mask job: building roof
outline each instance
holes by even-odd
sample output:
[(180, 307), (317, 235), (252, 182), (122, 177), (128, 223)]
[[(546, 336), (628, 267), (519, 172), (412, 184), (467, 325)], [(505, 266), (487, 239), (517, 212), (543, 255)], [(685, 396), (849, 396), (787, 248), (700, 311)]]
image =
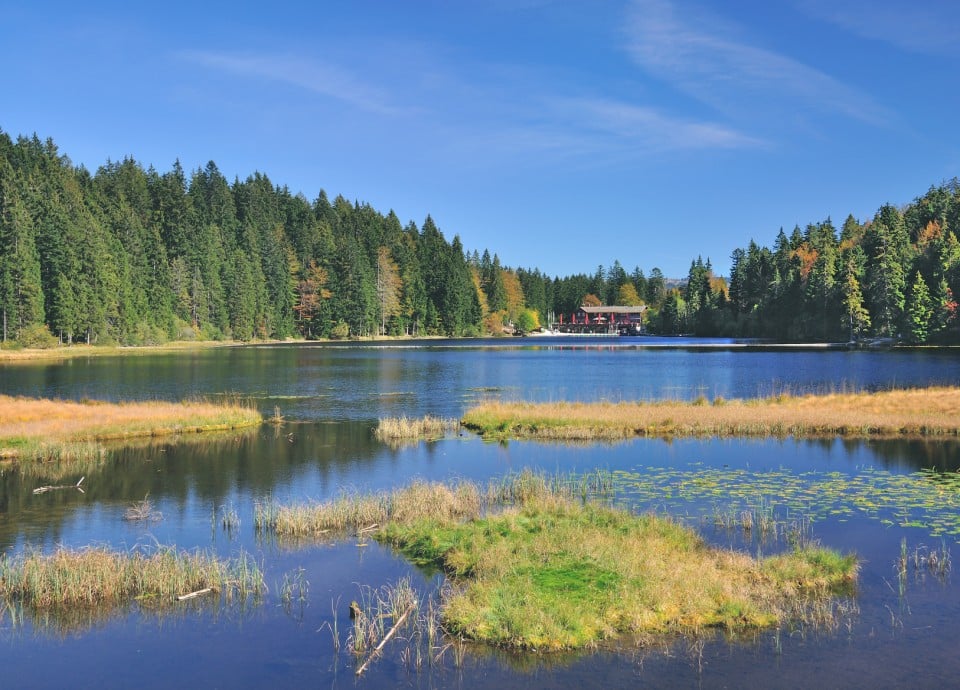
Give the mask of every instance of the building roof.
[(580, 310), (588, 314), (643, 314), (648, 309), (645, 304), (640, 306), (581, 306)]

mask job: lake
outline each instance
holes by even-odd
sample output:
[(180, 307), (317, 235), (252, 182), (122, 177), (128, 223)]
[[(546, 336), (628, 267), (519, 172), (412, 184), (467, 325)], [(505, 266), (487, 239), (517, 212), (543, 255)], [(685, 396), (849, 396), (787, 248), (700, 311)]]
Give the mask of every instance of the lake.
[[(951, 350), (842, 351), (750, 345), (731, 341), (642, 338), (528, 338), (505, 340), (414, 341), (380, 344), (282, 344), (0, 366), (0, 393), (71, 399), (139, 400), (230, 397), (251, 400), (269, 417), (278, 409), (287, 422), (238, 435), (147, 443), (111, 450), (105, 460), (80, 466), (6, 467), (0, 477), (0, 546), (5, 552), (105, 544), (118, 549), (162, 544), (235, 556), (242, 550), (253, 555), (264, 570), (268, 591), (261, 601), (223, 606), (197, 600), (163, 615), (135, 607), (102, 615), (80, 611), (66, 620), (20, 620), (6, 611), (0, 623), (0, 655), (5, 687), (412, 687), (785, 687), (939, 687), (955, 685), (959, 676), (960, 598), (953, 573), (928, 566), (930, 553), (951, 553), (960, 539), (960, 443), (947, 440), (850, 441), (830, 440), (639, 440), (614, 444), (563, 445), (532, 442), (488, 443), (466, 434), (397, 449), (378, 443), (372, 433), (379, 416), (455, 416), (484, 399), (605, 400), (723, 398), (960, 383), (960, 357)], [(618, 502), (635, 510), (670, 514), (697, 528), (712, 543), (764, 554), (787, 548), (784, 534), (799, 528), (827, 546), (861, 556), (860, 582), (854, 599), (842, 602), (836, 624), (825, 629), (797, 625), (731, 636), (718, 633), (695, 639), (666, 639), (571, 655), (519, 655), (470, 645), (459, 659), (450, 650), (418, 667), (401, 654), (405, 642), (392, 643), (359, 681), (346, 643), (349, 601), (406, 576), (427, 594), (441, 583), (374, 542), (279, 543), (257, 536), (252, 513), (256, 501), (300, 502), (406, 485), (414, 479), (494, 479), (530, 467), (550, 473), (602, 469), (616, 477)], [(148, 496), (163, 519), (146, 522), (124, 521), (125, 509)], [(775, 535), (730, 524), (743, 513), (770, 518)], [(83, 489), (32, 494), (38, 485), (75, 483), (83, 475)], [(286, 603), (280, 593), (292, 581), (302, 586), (303, 596)], [(903, 547), (910, 557), (904, 574), (896, 566)], [(236, 516), (239, 526), (224, 528), (224, 515)]]

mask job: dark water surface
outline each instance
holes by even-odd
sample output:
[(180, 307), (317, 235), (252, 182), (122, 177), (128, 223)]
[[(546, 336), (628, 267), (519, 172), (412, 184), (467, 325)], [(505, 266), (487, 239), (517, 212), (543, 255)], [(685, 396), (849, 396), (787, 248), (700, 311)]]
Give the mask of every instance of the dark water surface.
[[(904, 538), (911, 553), (955, 548), (960, 537), (960, 496), (931, 469), (953, 476), (960, 465), (960, 443), (946, 441), (642, 440), (611, 445), (489, 444), (467, 435), (395, 450), (374, 441), (372, 430), (380, 416), (460, 415), (467, 406), (482, 399), (593, 400), (754, 396), (783, 391), (803, 392), (960, 383), (960, 356), (941, 350), (859, 352), (741, 347), (734, 343), (645, 339), (528, 339), (492, 342), (469, 341), (338, 346), (280, 345), (0, 367), (0, 393), (116, 400), (235, 396), (251, 399), (269, 416), (277, 406), (289, 422), (236, 437), (164, 442), (114, 450), (105, 461), (81, 467), (6, 468), (0, 477), (0, 549), (9, 553), (28, 547), (159, 544), (212, 549), (225, 556), (251, 552), (264, 569), (269, 592), (261, 603), (220, 607), (199, 601), (162, 616), (134, 609), (101, 615), (80, 612), (70, 621), (0, 620), (2, 687), (532, 687), (945, 687), (960, 679), (960, 598), (954, 575), (913, 568), (901, 582), (894, 566)], [(273, 497), (283, 502), (329, 498), (345, 490), (378, 490), (404, 485), (416, 478), (486, 480), (528, 467), (554, 472), (608, 470), (618, 478), (618, 501), (635, 509), (669, 513), (694, 525), (712, 542), (761, 554), (785, 548), (783, 541), (720, 526), (718, 516), (762, 511), (784, 525), (811, 518), (813, 537), (830, 547), (859, 553), (862, 564), (858, 593), (836, 627), (825, 631), (790, 625), (778, 631), (628, 645), (625, 649), (564, 656), (511, 655), (487, 649), (469, 649), (459, 665), (449, 652), (438, 665), (413, 669), (392, 645), (359, 681), (344, 643), (350, 626), (346, 606), (366, 586), (377, 588), (406, 576), (426, 592), (439, 584), (376, 543), (278, 544), (258, 539), (253, 528), (253, 503)], [(148, 495), (164, 519), (144, 524), (123, 520), (126, 508)], [(295, 575), (308, 584), (306, 601), (285, 608), (279, 595), (281, 583)], [(84, 489), (32, 494), (37, 485), (74, 483), (84, 475)], [(220, 522), (225, 511), (236, 511), (240, 528), (227, 532)], [(342, 645), (335, 650), (331, 628), (336, 624)]]

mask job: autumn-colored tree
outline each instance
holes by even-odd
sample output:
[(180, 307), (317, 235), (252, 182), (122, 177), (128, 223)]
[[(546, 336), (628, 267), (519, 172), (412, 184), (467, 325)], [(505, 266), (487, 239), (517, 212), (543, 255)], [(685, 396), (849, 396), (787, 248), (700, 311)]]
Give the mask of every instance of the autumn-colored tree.
[(515, 321), (516, 330), (523, 334), (528, 333), (537, 329), (540, 327), (538, 316), (536, 310), (526, 309), (522, 309), (518, 315)]
[(485, 316), (490, 313), (490, 310), (487, 297), (482, 287), (482, 281), (479, 269), (476, 265), (471, 264), (470, 269), (471, 277), (481, 309), (481, 313)]
[(587, 293), (583, 298), (582, 302), (582, 306), (602, 306), (600, 299), (592, 293)]
[(621, 285), (618, 290), (615, 304), (621, 306), (639, 306), (643, 304), (643, 301), (637, 292), (633, 282), (628, 282)]
[(525, 306), (524, 296), (521, 284), (515, 272), (501, 269), (501, 276), (504, 292), (506, 313), (508, 321), (515, 321)]
[(377, 274), (377, 295), (381, 320), (380, 329), (381, 335), (385, 334), (388, 320), (401, 314), (401, 298), (402, 283), (399, 273), (399, 269), (387, 247), (380, 247), (378, 251)]
[(296, 298), (294, 309), (301, 332), (308, 337), (312, 335), (311, 324), (319, 312), (323, 302), (332, 296), (331, 290), (327, 289), (328, 275), (326, 269), (318, 265), (315, 260), (310, 260), (302, 280), (297, 283)]

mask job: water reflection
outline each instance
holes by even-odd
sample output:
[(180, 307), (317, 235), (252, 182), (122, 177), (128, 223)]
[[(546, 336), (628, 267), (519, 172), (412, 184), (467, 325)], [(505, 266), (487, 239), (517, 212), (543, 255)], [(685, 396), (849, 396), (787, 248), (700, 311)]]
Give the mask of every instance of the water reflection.
[[(945, 478), (960, 472), (960, 442), (949, 440), (637, 440), (614, 444), (558, 445), (527, 441), (491, 445), (469, 435), (392, 449), (375, 441), (372, 432), (378, 417), (391, 415), (459, 417), (465, 407), (483, 398), (612, 400), (669, 397), (748, 397), (772, 392), (875, 388), (960, 382), (960, 358), (937, 351), (897, 353), (748, 351), (737, 347), (660, 348), (628, 342), (512, 342), (363, 347), (289, 345), (71, 361), (55, 364), (0, 366), (2, 393), (114, 400), (229, 396), (253, 399), (268, 417), (278, 406), (289, 423), (238, 436), (173, 439), (110, 450), (104, 459), (81, 465), (4, 466), (0, 471), (0, 550), (105, 543), (121, 548), (157, 543), (208, 548), (227, 556), (246, 549), (262, 561), (270, 593), (264, 605), (246, 613), (187, 608), (172, 619), (121, 608), (108, 619), (84, 614), (57, 627), (56, 621), (28, 620), (24, 630), (52, 626), (53, 635), (13, 635), (0, 649), (7, 684), (60, 687), (77, 678), (100, 687), (194, 685), (245, 687), (353, 684), (350, 655), (334, 652), (329, 629), (337, 620), (344, 640), (349, 624), (344, 608), (361, 583), (376, 587), (408, 575), (426, 590), (435, 584), (387, 548), (348, 541), (290, 545), (257, 540), (253, 524), (253, 503), (269, 496), (281, 502), (323, 500), (345, 490), (389, 490), (417, 478), (486, 480), (529, 467), (549, 473), (601, 469), (651, 475), (673, 472), (722, 477), (738, 472), (769, 479), (763, 490), (775, 498), (812, 477), (841, 483), (885, 472), (893, 480), (956, 491)], [(471, 648), (461, 665), (416, 672), (388, 654), (363, 681), (366, 686), (587, 687), (725, 685), (880, 685), (953, 682), (960, 670), (953, 647), (960, 618), (960, 598), (951, 579), (911, 580), (901, 603), (892, 568), (904, 537), (911, 549), (941, 545), (919, 522), (934, 500), (901, 519), (896, 495), (890, 495), (889, 525), (862, 512), (829, 514), (813, 525), (813, 539), (862, 555), (858, 618), (849, 629), (818, 635), (811, 631), (761, 632), (752, 638), (660, 641), (581, 655), (542, 658)], [(301, 570), (310, 584), (308, 604), (288, 614), (275, 595), (286, 574)], [(782, 548), (737, 531), (703, 529), (707, 539), (751, 551)], [(124, 521), (125, 509), (148, 496), (165, 518), (153, 524)], [(74, 483), (83, 475), (85, 493), (68, 489), (33, 495), (37, 485)], [(224, 511), (236, 511), (236, 527), (223, 529)], [(908, 476), (920, 469), (934, 469), (943, 476)], [(722, 494), (710, 499), (727, 506), (737, 497)], [(0, 631), (11, 631), (7, 616)]]

